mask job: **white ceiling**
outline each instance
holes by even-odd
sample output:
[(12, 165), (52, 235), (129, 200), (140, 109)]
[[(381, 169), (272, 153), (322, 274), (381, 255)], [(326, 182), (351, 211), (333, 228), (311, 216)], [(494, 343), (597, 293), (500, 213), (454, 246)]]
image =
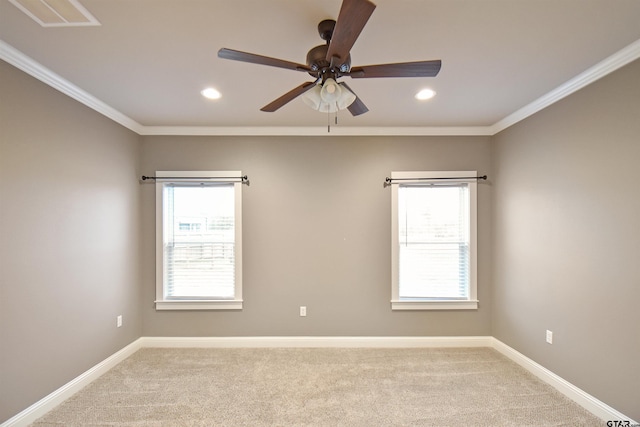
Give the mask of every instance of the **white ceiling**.
[[(216, 127), (234, 133), (233, 129), (276, 129), (306, 127), (326, 133), (327, 115), (311, 110), (298, 98), (274, 113), (260, 112), (260, 108), (302, 83), (313, 79), (306, 73), (216, 58), (218, 49), (226, 47), (305, 64), (307, 50), (323, 43), (316, 30), (319, 20), (337, 17), (342, 0), (80, 0), (102, 25), (86, 27), (44, 28), (6, 0), (0, 0), (0, 57), (83, 101), (140, 133), (199, 133), (215, 133)], [(383, 63), (441, 59), (443, 66), (436, 78), (353, 79), (342, 77), (371, 110), (358, 118), (341, 111), (333, 131), (366, 133), (366, 128), (410, 128), (428, 134), (430, 129), (450, 129), (450, 133), (492, 133), (640, 56), (640, 0), (372, 0), (378, 5), (351, 52), (353, 66)], [(208, 86), (215, 86), (223, 95), (219, 101), (204, 100), (199, 91)], [(413, 95), (424, 86), (434, 89), (438, 94), (431, 101), (417, 101)]]

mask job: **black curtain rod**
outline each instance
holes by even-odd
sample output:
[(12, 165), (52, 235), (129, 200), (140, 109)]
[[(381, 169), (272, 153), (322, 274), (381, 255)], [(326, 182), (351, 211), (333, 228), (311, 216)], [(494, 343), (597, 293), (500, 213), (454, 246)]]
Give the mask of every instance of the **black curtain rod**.
[(470, 179), (483, 180), (487, 180), (487, 174), (482, 176), (466, 177), (449, 177), (415, 178), (392, 178), (386, 177), (385, 182), (385, 186), (389, 185), (397, 181), (419, 181), (426, 180), (424, 181), (441, 180), (457, 180)]
[(226, 179), (231, 180), (239, 180), (243, 183), (248, 183), (248, 175), (233, 177), (224, 176), (226, 177), (175, 177), (165, 176), (161, 177), (149, 176), (141, 176), (142, 181), (151, 180), (159, 181), (166, 180), (217, 180), (215, 179), (222, 180)]

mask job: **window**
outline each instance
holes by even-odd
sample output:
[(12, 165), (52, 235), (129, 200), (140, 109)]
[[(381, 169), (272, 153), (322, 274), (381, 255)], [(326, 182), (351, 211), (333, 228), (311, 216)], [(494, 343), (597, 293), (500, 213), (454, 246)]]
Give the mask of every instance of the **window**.
[(232, 178), (242, 176), (240, 171), (214, 172), (201, 172), (156, 171), (156, 194), (156, 310), (242, 309), (241, 219), (241, 180)]
[(393, 172), (392, 178), (392, 310), (448, 309), (477, 309), (476, 272), (476, 222), (477, 212), (476, 179), (464, 179), (464, 177), (476, 177), (476, 171), (441, 172)]

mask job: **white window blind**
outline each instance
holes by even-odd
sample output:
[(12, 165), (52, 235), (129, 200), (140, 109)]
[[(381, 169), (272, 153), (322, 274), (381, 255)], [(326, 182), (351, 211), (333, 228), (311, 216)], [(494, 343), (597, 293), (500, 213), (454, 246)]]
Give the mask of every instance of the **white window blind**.
[(467, 183), (435, 185), (400, 185), (398, 190), (399, 250), (399, 299), (469, 299), (469, 258), (470, 254), (469, 223), (469, 191)]
[(242, 188), (244, 180), (240, 171), (156, 171), (156, 310), (195, 310), (242, 309)]
[(392, 172), (390, 181), (392, 200), (392, 293), (391, 306), (393, 310), (442, 310), (477, 309), (477, 186), (476, 171), (414, 171), (410, 172)]
[(213, 299), (230, 299), (234, 298), (235, 276), (235, 241), (234, 184), (191, 184), (164, 184), (164, 191), (164, 261), (164, 273), (165, 299), (196, 299), (200, 298)]

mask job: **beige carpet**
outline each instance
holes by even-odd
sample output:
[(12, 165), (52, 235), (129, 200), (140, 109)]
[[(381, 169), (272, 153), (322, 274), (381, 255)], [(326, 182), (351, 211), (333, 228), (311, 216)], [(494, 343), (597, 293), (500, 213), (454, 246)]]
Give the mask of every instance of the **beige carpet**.
[(602, 426), (604, 422), (595, 417), (494, 350), (485, 348), (415, 349), (142, 349), (36, 422), (35, 426), (401, 426)]

